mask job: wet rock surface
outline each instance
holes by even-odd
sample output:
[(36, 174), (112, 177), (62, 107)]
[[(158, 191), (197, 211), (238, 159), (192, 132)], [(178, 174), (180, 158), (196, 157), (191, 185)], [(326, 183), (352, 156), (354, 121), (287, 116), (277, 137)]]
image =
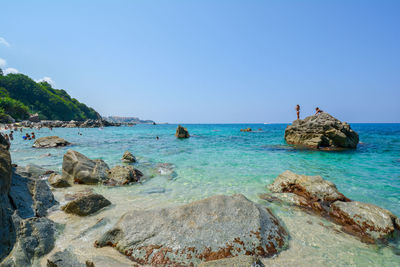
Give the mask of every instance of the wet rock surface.
[(344, 230), (350, 233), (358, 235), (366, 242), (374, 243), (374, 240), (383, 240), (389, 238), (394, 234), (395, 230), (400, 230), (399, 226), (395, 221), (399, 219), (389, 211), (374, 205), (356, 201), (346, 202), (337, 201), (332, 204), (329, 213), (334, 220), (338, 223), (345, 226)]
[(89, 194), (77, 198), (68, 203), (64, 206), (63, 205), (62, 209), (64, 212), (74, 214), (80, 216), (86, 216), (94, 213), (98, 211), (107, 206), (111, 205), (111, 202), (99, 194)]
[(43, 137), (36, 139), (32, 147), (37, 148), (49, 148), (62, 147), (70, 145), (72, 143), (70, 143), (62, 138), (61, 138), (57, 136), (46, 136), (48, 137)]
[(121, 159), (122, 162), (127, 163), (133, 163), (138, 161), (136, 159), (131, 152), (127, 151), (125, 151)]
[(178, 138), (188, 138), (190, 137), (189, 133), (187, 129), (180, 125), (179, 124), (176, 130), (175, 136)]
[(297, 120), (287, 127), (285, 131), (285, 139), (288, 144), (297, 145), (314, 149), (328, 149), (332, 150), (341, 149), (355, 149), (359, 141), (359, 137), (357, 133), (351, 129), (350, 125), (344, 122), (339, 121), (328, 113), (323, 113), (311, 116), (310, 116), (302, 120)]
[(107, 171), (109, 170), (108, 165), (102, 160), (92, 160), (80, 153), (72, 150), (69, 150), (64, 154), (62, 168), (62, 178), (70, 183), (89, 184), (97, 184), (104, 181), (108, 179)]
[(259, 194), (259, 197), (270, 202), (276, 202), (288, 205), (292, 205), (307, 209), (336, 223), (343, 226), (342, 231), (358, 237), (364, 242), (369, 243), (374, 243), (384, 241), (394, 236), (395, 232), (400, 230), (399, 219), (389, 211), (371, 204), (364, 203), (356, 201), (352, 201), (339, 192), (334, 184), (325, 180), (319, 176), (311, 176), (299, 175), (290, 171), (286, 171), (278, 176), (272, 184), (268, 187), (272, 193)]
[(255, 255), (263, 257), (269, 257), (275, 255), (286, 245), (288, 234), (276, 218), (267, 208), (251, 202), (242, 195), (224, 196), (219, 195), (178, 207), (148, 210), (132, 211), (124, 214), (114, 228), (107, 232), (94, 244), (98, 247), (111, 246), (139, 264), (186, 266), (192, 264), (196, 265), (201, 262), (232, 257), (240, 255)]
[(131, 166), (117, 166), (107, 171), (109, 179), (104, 183), (107, 185), (126, 185), (130, 183), (138, 182), (143, 175), (143, 173), (136, 169)]

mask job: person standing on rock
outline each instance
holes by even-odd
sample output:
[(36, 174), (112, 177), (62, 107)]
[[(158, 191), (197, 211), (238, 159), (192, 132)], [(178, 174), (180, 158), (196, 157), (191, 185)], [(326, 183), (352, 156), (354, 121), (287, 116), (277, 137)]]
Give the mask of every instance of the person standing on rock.
[(319, 115), (317, 114), (324, 112), (318, 107), (316, 107), (315, 111), (316, 109), (316, 111), (315, 115)]
[(297, 119), (301, 118), (300, 117), (300, 106), (298, 103), (296, 106)]

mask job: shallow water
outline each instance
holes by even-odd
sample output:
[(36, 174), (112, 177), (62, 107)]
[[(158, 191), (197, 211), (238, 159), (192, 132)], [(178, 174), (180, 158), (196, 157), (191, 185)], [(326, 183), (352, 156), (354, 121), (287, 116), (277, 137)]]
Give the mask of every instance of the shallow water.
[[(114, 222), (124, 210), (135, 208), (150, 208), (156, 206), (191, 202), (211, 195), (241, 193), (253, 200), (265, 204), (257, 198), (257, 194), (267, 191), (265, 186), (272, 182), (276, 176), (286, 170), (308, 175), (320, 175), (336, 184), (339, 190), (351, 199), (372, 203), (385, 208), (400, 216), (400, 124), (352, 124), (352, 128), (359, 133), (361, 143), (355, 151), (328, 152), (301, 150), (296, 150), (284, 143), (283, 135), (286, 125), (282, 124), (259, 125), (251, 124), (235, 125), (185, 125), (193, 137), (180, 141), (173, 136), (177, 125), (139, 125), (132, 127), (127, 127), (96, 129), (60, 129), (35, 131), (37, 136), (58, 135), (75, 144), (70, 148), (80, 152), (91, 158), (100, 158), (106, 161), (110, 167), (120, 164), (120, 158), (125, 150), (131, 151), (139, 161), (136, 167), (152, 177), (137, 185), (114, 188), (99, 186), (95, 189), (111, 200), (115, 207), (105, 210), (104, 214)], [(339, 234), (329, 228), (323, 227), (318, 224), (321, 220), (298, 211), (289, 210), (284, 207), (273, 206), (274, 210), (287, 226), (292, 237), (289, 249), (272, 261), (275, 265), (295, 265), (296, 260), (304, 262), (334, 265), (359, 265), (368, 266), (400, 264), (400, 257), (391, 249), (365, 245), (345, 234)], [(52, 149), (31, 149), (32, 141), (22, 141), (22, 133), (16, 133), (11, 150), (14, 163), (21, 165), (32, 163), (60, 171), (62, 162), (62, 157), (68, 148)], [(160, 175), (154, 170), (158, 163), (172, 163), (174, 173), (167, 175)], [(53, 216), (57, 220), (71, 222), (75, 219), (56, 212)], [(65, 229), (65, 238), (71, 240), (77, 229)], [(250, 127), (257, 132), (243, 133), (239, 129)], [(109, 226), (102, 226), (94, 232), (98, 234)], [(89, 218), (90, 222), (94, 223), (95, 218)], [(62, 189), (58, 198), (62, 200)], [(310, 225), (307, 220), (315, 221)]]

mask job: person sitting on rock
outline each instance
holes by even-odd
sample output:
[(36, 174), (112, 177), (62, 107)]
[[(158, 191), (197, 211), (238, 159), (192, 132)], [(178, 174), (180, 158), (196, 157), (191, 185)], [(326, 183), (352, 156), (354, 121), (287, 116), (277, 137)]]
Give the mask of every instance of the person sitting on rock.
[(299, 119), (300, 115), (300, 105), (298, 104), (296, 105), (297, 119)]
[(315, 115), (319, 115), (317, 114), (324, 112), (318, 107), (316, 107), (315, 111), (316, 109), (316, 111)]

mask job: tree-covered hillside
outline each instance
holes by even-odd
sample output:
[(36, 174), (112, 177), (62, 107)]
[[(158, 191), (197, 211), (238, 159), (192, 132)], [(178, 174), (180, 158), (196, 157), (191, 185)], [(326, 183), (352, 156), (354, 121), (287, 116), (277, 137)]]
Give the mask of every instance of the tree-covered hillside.
[(65, 90), (55, 89), (47, 82), (36, 82), (27, 76), (22, 74), (12, 74), (4, 75), (0, 69), (0, 118), (6, 114), (17, 120), (21, 120), (29, 118), (29, 114), (38, 113), (41, 119), (54, 120), (76, 120), (97, 119), (99, 115), (96, 111), (75, 99), (70, 97)]

